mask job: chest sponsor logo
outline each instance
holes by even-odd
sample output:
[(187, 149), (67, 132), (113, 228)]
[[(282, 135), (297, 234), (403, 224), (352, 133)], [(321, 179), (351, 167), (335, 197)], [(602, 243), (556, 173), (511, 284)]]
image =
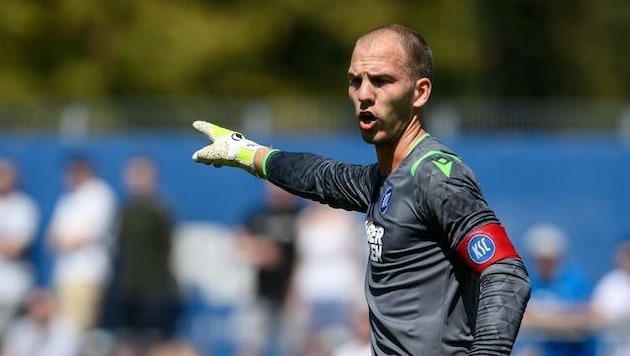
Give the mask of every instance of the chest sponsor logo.
[(392, 187), (388, 187), (380, 202), (379, 210), (381, 214), (385, 214), (389, 208), (392, 199), (393, 191)]
[(482, 264), (490, 260), (494, 255), (496, 251), (496, 246), (494, 242), (490, 236), (483, 234), (477, 234), (472, 237), (469, 241), (468, 246), (468, 252), (469, 256), (474, 263), (478, 264)]
[(366, 236), (369, 248), (369, 256), (371, 261), (378, 262), (382, 262), (382, 253), (383, 247), (382, 238), (384, 234), (384, 228), (380, 226), (376, 225), (371, 221), (366, 221), (365, 224), (366, 232)]

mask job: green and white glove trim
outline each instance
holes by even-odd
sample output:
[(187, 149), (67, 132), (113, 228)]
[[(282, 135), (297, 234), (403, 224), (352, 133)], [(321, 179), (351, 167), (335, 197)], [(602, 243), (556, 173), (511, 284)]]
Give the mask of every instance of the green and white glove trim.
[(227, 166), (240, 167), (255, 175), (254, 158), (256, 151), (263, 146), (245, 138), (242, 134), (205, 121), (198, 120), (193, 123), (193, 127), (198, 131), (206, 136), (212, 143), (194, 152), (192, 159), (196, 162), (214, 166), (216, 167)]

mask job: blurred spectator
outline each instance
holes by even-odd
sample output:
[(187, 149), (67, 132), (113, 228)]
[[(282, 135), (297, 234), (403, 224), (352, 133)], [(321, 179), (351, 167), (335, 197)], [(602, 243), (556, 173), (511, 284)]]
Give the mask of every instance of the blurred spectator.
[(200, 355), (197, 352), (192, 346), (182, 342), (168, 342), (153, 346), (149, 351), (148, 356), (196, 356)]
[(173, 334), (178, 315), (178, 290), (170, 265), (174, 217), (171, 211), (158, 192), (158, 171), (154, 161), (147, 157), (136, 156), (128, 160), (124, 170), (124, 181), (129, 196), (121, 210), (117, 243), (118, 253), (116, 260), (116, 286), (114, 299), (118, 305), (119, 325), (126, 336), (139, 342), (151, 342), (169, 339)]
[(303, 334), (307, 345), (311, 345), (310, 338), (317, 338), (329, 349), (344, 341), (350, 332), (351, 307), (356, 300), (363, 299), (363, 281), (367, 252), (360, 248), (365, 246), (361, 223), (354, 213), (334, 208), (312, 201), (301, 214), (298, 225), (297, 246), (298, 259), (293, 283), (296, 302), (302, 315)]
[(15, 321), (11, 326), (4, 342), (2, 354), (8, 356), (72, 356), (79, 355), (81, 346), (79, 332), (73, 325), (58, 314), (55, 300), (52, 293), (46, 290), (37, 289), (30, 292), (26, 302), (26, 314)]
[(155, 343), (144, 348), (139, 348), (138, 345), (126, 344), (119, 345), (112, 353), (105, 355), (120, 356), (200, 356), (201, 354), (197, 352), (193, 346), (185, 342), (172, 340), (170, 341)]
[(263, 205), (256, 208), (246, 220), (244, 226), (237, 231), (237, 243), (244, 256), (257, 268), (257, 278), (256, 299), (253, 305), (246, 307), (239, 319), (244, 324), (238, 330), (242, 339), (239, 341), (242, 347), (240, 354), (250, 356), (263, 354), (271, 349), (279, 347), (283, 350), (286, 346), (285, 340), (279, 336), (287, 336), (284, 329), (287, 315), (285, 307), (295, 262), (295, 244), (297, 228), (296, 223), (301, 207), (296, 197), (265, 181), (265, 200)]
[(334, 349), (331, 356), (371, 356), (369, 321), (368, 309), (366, 304), (359, 307), (355, 307), (352, 318), (352, 330), (351, 337), (344, 343), (335, 349)]
[(568, 240), (564, 232), (554, 225), (540, 224), (529, 229), (524, 238), (531, 265), (529, 269), (532, 286), (532, 294), (522, 324), (521, 339), (527, 340), (526, 347), (522, 352), (527, 355), (554, 356), (580, 356), (593, 355), (594, 349), (590, 330), (591, 324), (588, 304), (589, 290), (586, 279), (581, 270), (567, 260)]
[(38, 226), (39, 218), (38, 208), (33, 200), (24, 193), (18, 190), (18, 172), (13, 162), (4, 158), (0, 158), (0, 282), (0, 339), (21, 305), (23, 300), (33, 281), (33, 273), (30, 265), (27, 261), (26, 253), (32, 242)]
[(615, 356), (630, 355), (630, 237), (618, 245), (616, 252), (616, 268), (605, 274), (599, 281), (595, 287), (592, 300), (592, 308), (596, 322), (603, 330), (602, 334), (603, 340), (602, 355), (611, 356)]
[(116, 206), (114, 194), (108, 184), (96, 176), (90, 162), (84, 156), (72, 156), (65, 165), (65, 172), (67, 191), (60, 196), (54, 208), (48, 232), (48, 240), (53, 250), (55, 259), (53, 281), (59, 301), (61, 313), (83, 330), (91, 328), (96, 320), (105, 283), (110, 271), (110, 251), (112, 236), (112, 224)]

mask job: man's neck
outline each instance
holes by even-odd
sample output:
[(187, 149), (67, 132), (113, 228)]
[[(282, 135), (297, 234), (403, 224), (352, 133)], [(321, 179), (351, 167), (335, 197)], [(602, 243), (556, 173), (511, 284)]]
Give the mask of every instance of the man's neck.
[(379, 146), (375, 146), (378, 162), (381, 173), (385, 176), (396, 170), (403, 160), (406, 158), (416, 141), (426, 133), (417, 119), (413, 119), (399, 138), (392, 144)]

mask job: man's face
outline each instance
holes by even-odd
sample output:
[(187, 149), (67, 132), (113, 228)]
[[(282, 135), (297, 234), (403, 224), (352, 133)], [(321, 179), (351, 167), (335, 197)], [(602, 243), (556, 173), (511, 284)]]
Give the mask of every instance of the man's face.
[(556, 256), (535, 256), (536, 269), (540, 279), (544, 281), (548, 281), (554, 278), (556, 275), (559, 263), (559, 258)]
[(6, 194), (11, 192), (15, 188), (16, 182), (16, 174), (15, 170), (12, 165), (8, 162), (0, 161), (0, 194)]
[(386, 145), (394, 143), (403, 132), (415, 112), (413, 108), (415, 83), (407, 68), (407, 57), (398, 37), (394, 33), (386, 32), (360, 39), (354, 48), (348, 72), (349, 84), (348, 93), (354, 105), (362, 136), (365, 142), (377, 145)]

